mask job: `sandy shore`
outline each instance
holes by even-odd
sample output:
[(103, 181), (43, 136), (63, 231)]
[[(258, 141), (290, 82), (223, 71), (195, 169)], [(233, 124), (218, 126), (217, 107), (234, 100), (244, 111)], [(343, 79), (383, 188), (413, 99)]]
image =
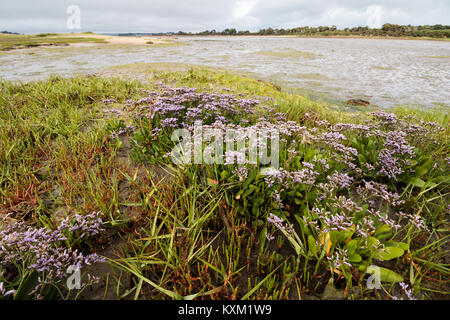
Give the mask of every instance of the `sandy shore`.
[(107, 44), (114, 44), (137, 45), (146, 45), (150, 40), (154, 44), (166, 44), (171, 42), (174, 39), (170, 37), (159, 36), (161, 37), (151, 36), (134, 37), (130, 36), (113, 36), (109, 35), (89, 34), (70, 34), (66, 36), (89, 38), (103, 39), (109, 43)]

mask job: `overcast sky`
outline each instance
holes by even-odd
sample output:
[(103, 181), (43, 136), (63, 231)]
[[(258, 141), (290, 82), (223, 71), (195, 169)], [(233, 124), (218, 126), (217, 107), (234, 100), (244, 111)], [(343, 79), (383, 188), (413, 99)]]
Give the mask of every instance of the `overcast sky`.
[[(450, 24), (450, 0), (281, 0), (113, 0), (0, 0), (0, 29), (24, 33), (85, 31), (102, 32), (176, 32), (180, 30), (194, 32), (209, 29), (222, 30), (227, 27), (255, 31), (265, 27), (288, 28), (303, 26), (335, 25), (339, 27), (365, 26), (369, 23), (388, 23), (420, 25), (427, 24)], [(70, 26), (77, 27), (76, 11), (66, 12), (72, 4), (80, 8), (80, 29), (68, 29), (68, 18)]]

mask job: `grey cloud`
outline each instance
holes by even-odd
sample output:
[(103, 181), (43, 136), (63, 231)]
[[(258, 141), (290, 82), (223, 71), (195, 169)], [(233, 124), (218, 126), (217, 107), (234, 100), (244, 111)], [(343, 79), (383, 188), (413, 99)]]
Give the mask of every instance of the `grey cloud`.
[[(0, 29), (21, 32), (67, 32), (66, 25), (67, 18), (66, 9), (71, 4), (81, 7), (82, 31), (109, 32), (159, 32), (185, 30), (190, 31), (201, 31), (207, 29), (221, 30), (227, 27), (254, 30), (270, 26), (288, 28), (305, 25), (315, 26), (320, 25), (335, 25), (339, 27), (365, 25), (367, 6), (378, 5), (383, 7), (381, 18), (383, 23), (414, 24), (450, 24), (450, 0), (432, 0), (428, 1), (418, 0), (308, 0), (188, 0), (184, 1), (174, 0), (129, 0), (125, 1), (113, 0), (28, 0), (8, 1), (3, 0), (0, 4)], [(238, 1), (257, 1), (245, 17), (233, 18), (233, 8)]]

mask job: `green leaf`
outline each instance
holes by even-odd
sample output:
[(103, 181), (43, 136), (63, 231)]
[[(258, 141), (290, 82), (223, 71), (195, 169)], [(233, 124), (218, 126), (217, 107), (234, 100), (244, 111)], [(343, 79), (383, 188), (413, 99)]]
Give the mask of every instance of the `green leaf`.
[(410, 165), (407, 167), (410, 168), (417, 166), (418, 162), (419, 161), (413, 160), (408, 161), (410, 162)]
[(312, 255), (317, 257), (317, 247), (315, 239), (310, 234), (308, 237), (308, 243), (309, 251)]
[(36, 271), (32, 271), (31, 274), (29, 274), (23, 278), (14, 296), (14, 300), (26, 300), (31, 298), (31, 292), (34, 290), (38, 283), (38, 274)]
[(376, 228), (376, 230), (374, 236), (376, 239), (379, 235), (390, 232), (391, 230), (390, 226), (385, 224), (382, 225)]
[(248, 186), (253, 182), (256, 177), (257, 173), (258, 173), (257, 170), (253, 170), (249, 175), (244, 183), (242, 187), (243, 189), (247, 189)]
[(260, 227), (264, 225), (264, 221), (259, 219), (258, 219), (254, 221), (253, 220), (252, 225), (256, 227)]
[(345, 245), (345, 248), (350, 255), (355, 253), (357, 248), (358, 241), (355, 239), (354, 239), (350, 241)]
[(263, 228), (261, 232), (260, 231), (259, 239), (261, 251), (264, 247), (264, 243), (265, 244), (267, 237), (266, 239), (267, 232), (268, 234), (268, 230), (267, 228)]
[(224, 169), (221, 173), (221, 181), (225, 181), (228, 177), (229, 175), (227, 171), (225, 170)]
[(263, 197), (259, 197), (254, 200), (254, 204), (256, 207), (260, 207), (261, 206), (265, 203), (265, 199)]
[(354, 263), (358, 263), (362, 261), (362, 257), (358, 254), (354, 253), (356, 254), (353, 254), (349, 255), (349, 261)]
[(416, 177), (420, 177), (424, 175), (431, 169), (433, 165), (433, 161), (431, 157), (428, 157), (423, 164), (415, 169), (416, 175)]
[(379, 276), (379, 280), (382, 282), (396, 283), (404, 281), (403, 277), (397, 273), (391, 270), (385, 268), (372, 265), (366, 269), (366, 273), (369, 274), (374, 274)]
[(409, 249), (409, 245), (406, 243), (393, 241), (389, 241), (386, 245), (388, 247), (394, 247), (403, 249), (404, 251), (408, 251)]
[(367, 159), (360, 153), (358, 155), (359, 162), (362, 163), (367, 163)]
[(404, 250), (400, 248), (396, 247), (386, 247), (384, 250), (378, 253), (379, 259), (386, 261), (394, 259), (400, 257), (404, 254)]
[(419, 188), (423, 188), (425, 186), (425, 182), (421, 179), (417, 177), (413, 177), (407, 182), (410, 184), (414, 186)]
[(415, 280), (415, 278), (413, 265), (411, 263), (410, 268), (410, 281), (411, 285), (414, 285), (415, 283), (416, 278)]

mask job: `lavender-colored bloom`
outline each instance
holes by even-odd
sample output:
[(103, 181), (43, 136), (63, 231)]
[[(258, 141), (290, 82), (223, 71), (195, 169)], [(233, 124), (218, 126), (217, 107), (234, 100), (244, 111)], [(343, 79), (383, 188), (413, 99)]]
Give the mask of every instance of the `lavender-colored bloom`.
[(161, 121), (162, 128), (174, 128), (178, 127), (178, 119), (176, 118), (167, 118)]
[(330, 257), (327, 257), (327, 259), (330, 263), (332, 267), (332, 269), (339, 269), (343, 266), (351, 267), (351, 265), (348, 260), (347, 251), (340, 249), (336, 249)]
[(271, 213), (270, 213), (267, 219), (268, 222), (272, 224), (278, 229), (281, 231), (284, 231), (292, 235), (294, 231), (293, 227), (291, 224), (275, 215)]
[(349, 187), (353, 182), (353, 178), (344, 173), (340, 173), (336, 172), (332, 175), (327, 177), (328, 180), (332, 185), (337, 187), (341, 189)]
[(105, 99), (101, 101), (103, 104), (108, 105), (115, 103), (117, 103), (116, 99), (110, 98), (106, 99)]
[(135, 131), (137, 129), (134, 126), (130, 125), (129, 125), (124, 128), (119, 130), (120, 131), (114, 132), (109, 136), (113, 139), (117, 138), (122, 135), (127, 133), (131, 133)]
[(12, 290), (6, 291), (6, 289), (4, 287), (4, 283), (2, 282), (0, 282), (0, 297), (6, 297), (11, 295), (15, 295), (16, 291), (17, 290)]
[(238, 176), (240, 181), (244, 181), (247, 178), (248, 174), (248, 168), (244, 166), (240, 166), (242, 167), (237, 167), (237, 168), (233, 170), (233, 174), (237, 175)]
[(105, 113), (109, 113), (114, 114), (118, 116), (119, 116), (123, 113), (119, 110), (115, 109), (106, 109), (102, 111)]
[(55, 230), (48, 230), (46, 227), (37, 229), (26, 225), (22, 222), (9, 225), (0, 232), (0, 264), (23, 264), (28, 268), (36, 271), (39, 273), (45, 272), (45, 278), (47, 282), (51, 281), (55, 283), (67, 277), (66, 271), (69, 266), (76, 266), (80, 267), (98, 262), (104, 261), (103, 258), (95, 254), (85, 255), (77, 250), (65, 247), (63, 241), (67, 240), (67, 236), (73, 232), (80, 232), (82, 238), (88, 236), (97, 235), (102, 229), (101, 227), (103, 223), (98, 212), (93, 214), (84, 216), (76, 215), (74, 219), (68, 218), (62, 222), (60, 226)]
[(364, 197), (372, 196), (377, 197), (382, 199), (394, 207), (402, 206), (405, 202), (404, 200), (401, 200), (401, 196), (399, 194), (389, 191), (386, 185), (381, 184), (376, 182), (363, 181), (366, 185), (363, 187), (357, 187), (357, 193)]
[(408, 288), (408, 284), (407, 286), (404, 282), (402, 282), (399, 284), (403, 291), (406, 295), (409, 300), (418, 300), (414, 298), (412, 294), (412, 290)]

